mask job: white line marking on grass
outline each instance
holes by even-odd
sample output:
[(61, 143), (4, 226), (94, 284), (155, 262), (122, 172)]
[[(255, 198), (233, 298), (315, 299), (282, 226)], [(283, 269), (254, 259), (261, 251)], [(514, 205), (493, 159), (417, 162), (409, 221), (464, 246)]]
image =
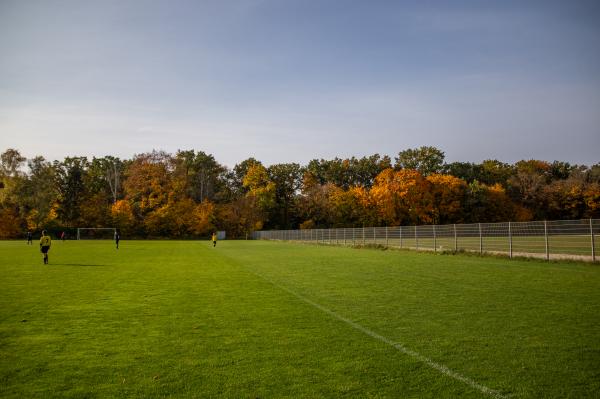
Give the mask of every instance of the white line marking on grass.
[(504, 395), (497, 391), (487, 387), (450, 369), (446, 366), (436, 362), (417, 352), (407, 348), (400, 343), (395, 342), (373, 331), (368, 329), (357, 323), (344, 317), (329, 309), (297, 293), (286, 287), (276, 283), (270, 279), (263, 276), (253, 271), (250, 272), (277, 287), (291, 294), (306, 303), (328, 314), (336, 319), (341, 321), (366, 334), (393, 347), (403, 353), (414, 358), (445, 375), (461, 382), (487, 395), (501, 399), (509, 398), (509, 395)]

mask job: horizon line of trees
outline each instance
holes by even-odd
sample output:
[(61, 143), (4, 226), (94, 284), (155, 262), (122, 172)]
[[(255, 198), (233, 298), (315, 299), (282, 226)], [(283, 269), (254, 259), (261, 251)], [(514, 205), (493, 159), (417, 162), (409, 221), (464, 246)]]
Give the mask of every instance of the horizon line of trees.
[(167, 237), (180, 238), (204, 236), (215, 230), (226, 230), (229, 237), (243, 237), (256, 230), (459, 223), (594, 218), (600, 218), (600, 163), (591, 166), (575, 165), (560, 161), (524, 160), (511, 164), (488, 159), (481, 163), (459, 162), (446, 163), (444, 152), (434, 147), (424, 147), (399, 151), (393, 162), (389, 156), (376, 154), (359, 158), (312, 159), (307, 165), (284, 163), (267, 166), (251, 157), (229, 169), (218, 162), (211, 154), (193, 150), (180, 150), (173, 154), (155, 150), (126, 159), (114, 157), (67, 157), (60, 161), (48, 162), (41, 155), (28, 160), (15, 149), (8, 149), (0, 155), (0, 238), (22, 238), (24, 231), (67, 230), (79, 227), (117, 227), (125, 237)]

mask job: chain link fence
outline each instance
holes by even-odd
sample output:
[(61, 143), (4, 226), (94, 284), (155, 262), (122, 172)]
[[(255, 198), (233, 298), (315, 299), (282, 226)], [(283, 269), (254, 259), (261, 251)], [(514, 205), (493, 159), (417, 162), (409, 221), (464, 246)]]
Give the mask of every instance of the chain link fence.
[(600, 228), (600, 219), (516, 222), (436, 225), (348, 228), (256, 231), (253, 236), (254, 239), (297, 241), (336, 245), (362, 246), (371, 245), (419, 250), (440, 251), (465, 251), (482, 253), (505, 254), (511, 258), (515, 256), (536, 257), (548, 259), (573, 259), (595, 262), (597, 258), (599, 246), (597, 238)]

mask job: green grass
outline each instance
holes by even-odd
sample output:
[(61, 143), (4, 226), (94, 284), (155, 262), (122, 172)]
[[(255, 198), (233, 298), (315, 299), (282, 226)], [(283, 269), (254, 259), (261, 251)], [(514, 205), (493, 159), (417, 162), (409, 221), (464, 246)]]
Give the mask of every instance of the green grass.
[[(598, 397), (600, 393), (600, 267), (588, 264), (508, 260), (489, 257), (449, 256), (403, 251), (389, 251), (253, 241), (221, 241), (214, 250), (209, 242), (153, 241), (123, 241), (118, 252), (109, 241), (53, 243), (49, 266), (44, 266), (38, 250), (21, 242), (0, 242), (0, 398), (203, 397), (268, 398), (396, 397), (433, 398), (491, 396), (429, 366), (416, 353), (502, 395), (520, 398), (568, 397)], [(365, 332), (404, 346), (412, 356)]]

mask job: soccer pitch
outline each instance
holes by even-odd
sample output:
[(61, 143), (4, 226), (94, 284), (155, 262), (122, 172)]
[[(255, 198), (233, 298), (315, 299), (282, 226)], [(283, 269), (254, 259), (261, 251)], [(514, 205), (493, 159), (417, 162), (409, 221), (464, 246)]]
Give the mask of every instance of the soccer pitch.
[(182, 397), (289, 398), (375, 397), (420, 398), (468, 397), (481, 398), (599, 397), (600, 393), (600, 267), (590, 264), (511, 260), (489, 257), (392, 251), (257, 241), (221, 241), (214, 249), (209, 241), (123, 241), (118, 252), (111, 241), (55, 242), (50, 252), (50, 265), (43, 265), (37, 246), (0, 241), (0, 398)]

